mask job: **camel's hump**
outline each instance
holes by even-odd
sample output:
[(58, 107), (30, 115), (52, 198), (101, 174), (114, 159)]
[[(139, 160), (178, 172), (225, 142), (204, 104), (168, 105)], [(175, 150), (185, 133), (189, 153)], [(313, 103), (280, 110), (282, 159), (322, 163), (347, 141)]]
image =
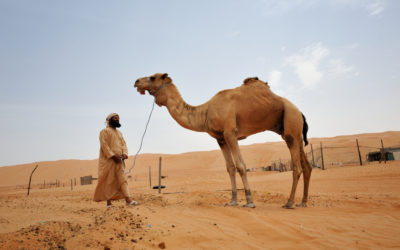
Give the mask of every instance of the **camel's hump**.
[[(247, 78), (243, 81), (244, 86), (245, 85), (248, 85), (253, 83), (261, 81), (262, 82), (258, 77), (249, 77)], [(266, 82), (264, 83), (268, 85), (268, 83)]]

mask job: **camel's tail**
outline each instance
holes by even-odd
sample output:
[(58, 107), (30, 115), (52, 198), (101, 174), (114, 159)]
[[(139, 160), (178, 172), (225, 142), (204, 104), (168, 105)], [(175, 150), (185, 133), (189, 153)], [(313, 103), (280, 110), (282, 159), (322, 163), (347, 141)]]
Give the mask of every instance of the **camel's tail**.
[(303, 139), (305, 143), (305, 146), (309, 145), (308, 144), (307, 135), (308, 129), (308, 125), (306, 121), (306, 119), (304, 115), (305, 114), (302, 114), (303, 120)]

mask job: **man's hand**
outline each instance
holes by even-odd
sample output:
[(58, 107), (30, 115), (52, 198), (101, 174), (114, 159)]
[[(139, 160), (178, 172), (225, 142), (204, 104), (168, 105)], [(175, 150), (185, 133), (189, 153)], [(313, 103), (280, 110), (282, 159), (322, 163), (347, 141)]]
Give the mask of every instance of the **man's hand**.
[(124, 160), (129, 158), (128, 157), (126, 154), (122, 154), (122, 157)]
[(113, 158), (111, 159), (113, 159), (115, 163), (120, 163), (121, 161), (121, 156), (115, 155), (111, 157)]

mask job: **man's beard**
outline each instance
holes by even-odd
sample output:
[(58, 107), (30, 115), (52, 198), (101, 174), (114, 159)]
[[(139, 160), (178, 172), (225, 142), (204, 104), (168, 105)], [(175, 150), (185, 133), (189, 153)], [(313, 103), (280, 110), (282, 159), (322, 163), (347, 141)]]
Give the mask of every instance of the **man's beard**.
[(119, 121), (115, 120), (110, 120), (109, 125), (114, 128), (118, 128), (121, 127), (121, 123), (120, 125)]

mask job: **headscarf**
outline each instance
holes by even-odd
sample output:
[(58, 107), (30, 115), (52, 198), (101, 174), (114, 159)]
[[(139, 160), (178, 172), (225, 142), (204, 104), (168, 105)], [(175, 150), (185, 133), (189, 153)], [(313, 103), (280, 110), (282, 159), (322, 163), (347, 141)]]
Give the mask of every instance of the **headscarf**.
[(108, 115), (106, 119), (105, 124), (108, 128), (109, 125), (109, 122), (111, 118), (115, 116), (120, 116), (116, 113), (112, 113)]
[(120, 116), (116, 113), (112, 113), (108, 115), (106, 119), (107, 123), (112, 117), (116, 116)]

